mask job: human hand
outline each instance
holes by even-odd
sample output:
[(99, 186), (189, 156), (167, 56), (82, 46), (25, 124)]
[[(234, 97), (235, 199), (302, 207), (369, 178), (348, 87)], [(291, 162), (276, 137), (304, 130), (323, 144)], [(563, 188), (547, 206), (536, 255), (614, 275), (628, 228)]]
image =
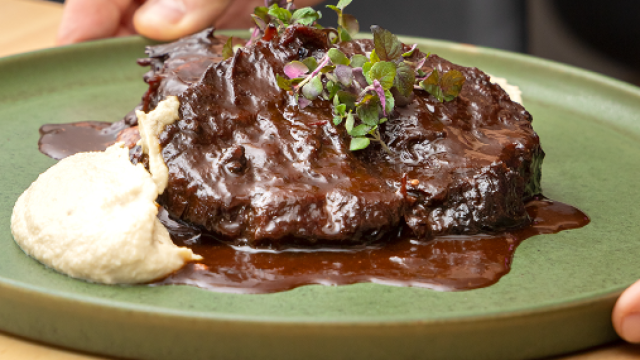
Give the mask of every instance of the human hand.
[(625, 290), (616, 303), (612, 315), (613, 324), (616, 331), (624, 340), (634, 343), (640, 343), (640, 280), (639, 280)]
[[(264, 0), (66, 0), (65, 6), (57, 40), (58, 45), (63, 45), (104, 38), (139, 34), (155, 40), (172, 40), (198, 31), (213, 25), (217, 28), (248, 28), (252, 26), (252, 21), (249, 15), (255, 7), (264, 5)], [(299, 0), (294, 3), (298, 8), (318, 4), (323, 0)]]

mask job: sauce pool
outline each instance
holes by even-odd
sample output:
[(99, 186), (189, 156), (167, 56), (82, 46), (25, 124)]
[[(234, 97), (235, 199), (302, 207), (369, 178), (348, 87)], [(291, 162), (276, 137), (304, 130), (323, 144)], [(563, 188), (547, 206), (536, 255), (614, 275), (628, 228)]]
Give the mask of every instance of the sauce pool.
[[(420, 241), (406, 228), (399, 229), (398, 235), (379, 244), (360, 248), (336, 249), (306, 249), (268, 250), (235, 247), (197, 229), (171, 219), (163, 208), (158, 216), (168, 229), (175, 244), (188, 247), (205, 258), (201, 262), (189, 264), (166, 278), (151, 284), (153, 286), (183, 284), (219, 292), (244, 293), (270, 293), (289, 290), (307, 284), (341, 285), (368, 282), (397, 286), (423, 287), (443, 291), (455, 291), (475, 289), (492, 285), (509, 272), (516, 248), (522, 241), (535, 235), (550, 234), (582, 227), (590, 222), (588, 216), (572, 206), (540, 197), (527, 202), (526, 209), (533, 223), (524, 228), (493, 235), (472, 235), (446, 236)], [(60, 159), (82, 151), (101, 151), (116, 141), (119, 132), (125, 128), (122, 123), (81, 122), (73, 124), (45, 125), (40, 130), (39, 150), (53, 159)]]

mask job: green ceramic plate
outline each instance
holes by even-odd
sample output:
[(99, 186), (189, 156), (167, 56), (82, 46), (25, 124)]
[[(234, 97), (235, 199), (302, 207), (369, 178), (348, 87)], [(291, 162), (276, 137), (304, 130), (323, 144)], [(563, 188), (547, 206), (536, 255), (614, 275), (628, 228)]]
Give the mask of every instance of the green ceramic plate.
[(640, 89), (589, 72), (522, 55), (464, 45), (421, 39), (404, 39), (461, 64), (476, 66), (520, 86), (547, 155), (542, 178), (545, 195), (581, 208), (593, 219), (586, 228), (528, 239), (517, 249), (512, 271), (493, 287), (463, 292), (438, 292), (424, 289), (365, 284), (335, 287), (306, 286), (287, 292), (264, 295), (245, 295), (214, 293), (191, 287), (104, 286), (82, 282), (57, 274), (24, 255), (14, 243), (9, 228), (12, 207), (18, 196), (40, 173), (55, 163), (37, 151), (38, 129), (42, 124), (88, 120), (117, 120), (137, 103), (146, 87), (140, 78), (145, 70), (135, 65), (135, 58), (143, 56), (144, 39), (126, 38), (78, 45), (0, 59), (0, 329), (40, 341), (91, 352), (131, 358), (160, 359), (396, 359), (439, 358), (478, 359), (533, 358), (585, 348), (616, 339), (608, 317), (619, 292), (640, 277), (637, 258), (640, 253), (640, 193), (637, 186), (640, 175)]

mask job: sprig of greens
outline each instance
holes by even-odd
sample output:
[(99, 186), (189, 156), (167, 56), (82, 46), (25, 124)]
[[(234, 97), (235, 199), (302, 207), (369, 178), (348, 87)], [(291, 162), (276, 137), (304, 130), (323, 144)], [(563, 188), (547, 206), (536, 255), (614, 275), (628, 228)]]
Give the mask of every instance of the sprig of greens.
[(251, 38), (247, 44), (247, 46), (254, 44), (260, 39), (265, 38), (268, 40), (274, 35), (270, 32), (281, 33), (290, 25), (299, 24), (307, 26), (313, 26), (321, 28), (321, 26), (317, 24), (317, 20), (322, 18), (321, 12), (317, 11), (310, 7), (296, 9), (293, 5), (293, 0), (265, 0), (265, 6), (256, 7), (253, 14), (251, 15), (256, 25), (253, 30)]
[[(371, 142), (378, 142), (387, 152), (391, 152), (380, 134), (380, 126), (387, 121), (399, 100), (406, 104), (413, 95), (414, 90), (425, 90), (441, 102), (450, 101), (458, 96), (465, 81), (464, 75), (455, 69), (440, 75), (437, 69), (433, 69), (430, 74), (426, 74), (422, 68), (429, 54), (420, 53), (414, 44), (407, 52), (395, 34), (374, 24), (371, 28), (375, 48), (367, 55), (357, 54), (349, 57), (337, 48), (330, 48), (321, 60), (312, 57), (290, 62), (284, 66), (284, 76), (276, 75), (278, 86), (293, 95), (299, 107), (304, 108), (317, 98), (331, 102), (333, 109), (333, 125), (338, 126), (344, 123), (345, 129), (351, 137), (350, 150), (354, 151), (367, 148)], [(342, 12), (352, 0), (340, 0), (336, 6), (327, 6), (338, 13), (338, 36), (332, 39), (332, 43), (351, 40), (354, 28), (357, 32), (357, 20)], [(266, 13), (282, 26), (293, 22), (296, 15), (301, 9), (292, 14), (274, 4)]]

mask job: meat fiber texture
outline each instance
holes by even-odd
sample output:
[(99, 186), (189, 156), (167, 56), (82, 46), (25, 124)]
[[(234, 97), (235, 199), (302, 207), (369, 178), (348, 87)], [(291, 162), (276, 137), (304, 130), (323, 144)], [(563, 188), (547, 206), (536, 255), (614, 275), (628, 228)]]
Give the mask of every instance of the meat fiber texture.
[[(169, 185), (159, 200), (172, 216), (207, 230), (222, 239), (241, 245), (260, 247), (313, 246), (319, 245), (338, 246), (365, 244), (391, 238), (406, 226), (421, 240), (443, 235), (492, 233), (528, 225), (530, 220), (525, 210), (525, 201), (540, 193), (540, 169), (544, 153), (531, 124), (533, 118), (520, 104), (513, 102), (501, 87), (490, 82), (490, 77), (480, 70), (456, 65), (435, 55), (430, 55), (423, 68), (427, 74), (435, 68), (442, 73), (455, 68), (467, 78), (459, 97), (443, 104), (423, 90), (417, 90), (406, 106), (398, 106), (379, 130), (391, 153), (374, 143), (362, 151), (349, 151), (350, 137), (342, 125), (335, 127), (330, 102), (318, 98), (303, 110), (297, 106), (292, 96), (278, 87), (276, 77), (288, 62), (312, 56), (320, 60), (331, 47), (324, 32), (301, 26), (292, 26), (279, 37), (237, 50), (232, 58), (222, 61), (217, 54), (221, 43), (210, 30), (159, 48), (150, 48), (152, 70), (147, 78), (159, 78), (161, 82), (150, 82), (150, 90), (145, 96), (149, 109), (166, 95), (178, 95), (180, 101), (179, 120), (167, 127), (160, 137), (163, 157), (169, 169)], [(374, 48), (371, 40), (356, 40), (336, 45), (349, 56), (370, 52)], [(189, 72), (189, 82), (179, 72), (186, 68), (203, 71), (196, 82), (197, 71)]]

